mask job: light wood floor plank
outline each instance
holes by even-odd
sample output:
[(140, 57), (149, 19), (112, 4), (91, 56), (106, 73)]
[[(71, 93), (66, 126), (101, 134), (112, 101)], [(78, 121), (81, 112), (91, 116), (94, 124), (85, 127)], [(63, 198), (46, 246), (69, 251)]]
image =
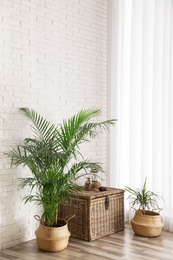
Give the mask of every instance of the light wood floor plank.
[(159, 237), (153, 238), (147, 238), (136, 236), (133, 232), (130, 225), (126, 223), (126, 227), (124, 231), (117, 233), (111, 235), (91, 242), (84, 241), (79, 239), (70, 238), (69, 246), (64, 250), (60, 252), (53, 253), (49, 252), (44, 252), (38, 249), (36, 242), (36, 240), (29, 241), (5, 250), (0, 251), (0, 260), (56, 260), (89, 260), (87, 259), (94, 260), (146, 260), (173, 260), (173, 233), (171, 233), (164, 231), (162, 233)]

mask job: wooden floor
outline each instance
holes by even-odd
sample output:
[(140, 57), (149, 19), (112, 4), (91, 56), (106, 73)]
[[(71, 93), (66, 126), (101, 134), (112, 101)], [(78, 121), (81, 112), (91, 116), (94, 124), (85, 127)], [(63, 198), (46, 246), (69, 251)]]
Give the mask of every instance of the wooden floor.
[(19, 245), (12, 248), (0, 251), (0, 260), (14, 259), (19, 260), (56, 260), (54, 259), (71, 260), (77, 259), (84, 260), (106, 260), (110, 259), (133, 260), (152, 260), (156, 259), (163, 260), (173, 260), (173, 233), (163, 231), (160, 237), (154, 238), (145, 238), (134, 235), (133, 230), (132, 232), (131, 227), (128, 223), (125, 230), (121, 232), (99, 239), (92, 242), (88, 242), (77, 239), (71, 237), (70, 239), (69, 246), (64, 250), (60, 252), (56, 253), (49, 253), (41, 251), (37, 248), (36, 239)]

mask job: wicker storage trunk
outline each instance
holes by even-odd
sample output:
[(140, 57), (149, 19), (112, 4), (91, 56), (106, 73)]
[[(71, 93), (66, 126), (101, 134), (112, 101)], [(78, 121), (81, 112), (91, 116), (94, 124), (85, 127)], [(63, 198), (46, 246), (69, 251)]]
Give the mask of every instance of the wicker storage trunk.
[(65, 206), (61, 206), (59, 212), (59, 217), (62, 218), (75, 214), (75, 216), (69, 223), (69, 231), (71, 232), (71, 236), (85, 240), (92, 241), (102, 237), (119, 231), (124, 230), (124, 190), (112, 188), (107, 188), (107, 191), (100, 192), (88, 191), (83, 191), (83, 193), (75, 197), (72, 197), (70, 202), (68, 202)]

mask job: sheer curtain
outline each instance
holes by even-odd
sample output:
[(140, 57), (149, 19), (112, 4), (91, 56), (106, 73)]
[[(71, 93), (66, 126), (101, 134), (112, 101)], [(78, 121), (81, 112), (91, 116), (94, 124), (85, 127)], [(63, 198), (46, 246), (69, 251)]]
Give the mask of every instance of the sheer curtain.
[[(134, 188), (139, 187), (143, 184), (145, 178), (147, 176), (148, 188), (163, 195), (165, 202), (160, 206), (164, 208), (162, 215), (165, 229), (173, 231), (173, 78), (173, 0), (112, 0), (110, 3), (111, 24), (110, 22), (110, 55), (110, 116), (119, 119), (116, 127), (111, 129), (110, 140), (110, 186), (123, 187), (127, 185)], [(126, 202), (126, 219), (129, 219), (129, 211), (128, 202)]]

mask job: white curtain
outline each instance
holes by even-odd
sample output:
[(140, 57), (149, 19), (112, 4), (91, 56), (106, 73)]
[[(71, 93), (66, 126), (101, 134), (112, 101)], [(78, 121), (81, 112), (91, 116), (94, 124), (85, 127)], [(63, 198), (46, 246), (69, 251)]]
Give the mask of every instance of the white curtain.
[[(127, 185), (133, 188), (141, 187), (146, 176), (149, 188), (155, 192), (159, 192), (164, 198), (165, 202), (160, 206), (164, 208), (162, 215), (165, 229), (173, 231), (173, 0), (112, 0), (110, 3), (110, 12), (111, 18), (110, 31), (111, 53), (110, 97), (110, 116), (118, 119), (117, 126), (111, 129), (110, 148), (110, 185), (123, 188)], [(129, 203), (126, 201), (126, 219), (129, 219)]]

